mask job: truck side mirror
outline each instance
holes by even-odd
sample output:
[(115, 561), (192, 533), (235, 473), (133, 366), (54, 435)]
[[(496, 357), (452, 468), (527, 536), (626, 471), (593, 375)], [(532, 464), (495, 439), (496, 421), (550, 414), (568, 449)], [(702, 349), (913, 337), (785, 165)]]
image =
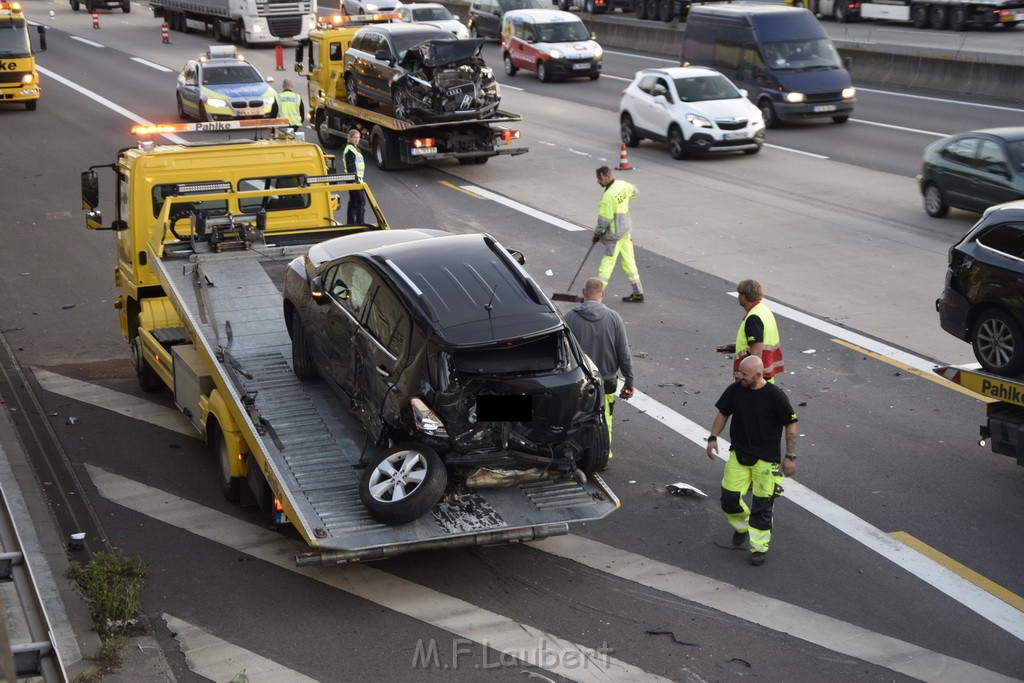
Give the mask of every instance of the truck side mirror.
[(98, 206), (99, 202), (99, 194), (98, 175), (95, 169), (81, 172), (81, 190), (83, 209), (92, 210)]
[(46, 34), (46, 27), (42, 25), (38, 25), (39, 43), (39, 47), (40, 51), (44, 51), (47, 49)]

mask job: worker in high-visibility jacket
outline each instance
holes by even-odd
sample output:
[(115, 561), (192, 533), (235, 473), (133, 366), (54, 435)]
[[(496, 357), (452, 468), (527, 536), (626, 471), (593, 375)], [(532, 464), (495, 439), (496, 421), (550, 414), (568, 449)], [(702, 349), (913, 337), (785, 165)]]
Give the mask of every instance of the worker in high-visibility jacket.
[(745, 310), (744, 318), (737, 332), (733, 367), (734, 379), (740, 379), (739, 366), (744, 357), (751, 355), (760, 356), (764, 368), (763, 378), (773, 384), (775, 376), (784, 372), (783, 355), (778, 327), (773, 313), (763, 302), (763, 288), (757, 280), (747, 279), (737, 285), (738, 302)]
[(273, 117), (279, 117), (288, 119), (290, 125), (297, 128), (302, 126), (305, 118), (304, 108), (304, 104), (300, 96), (292, 91), (292, 83), (290, 79), (285, 79), (282, 84), (282, 92), (278, 93), (276, 99), (275, 107), (271, 115)]
[(605, 247), (605, 254), (599, 265), (597, 276), (606, 286), (620, 256), (622, 268), (629, 280), (633, 290), (630, 295), (622, 297), (623, 302), (644, 302), (644, 295), (639, 273), (636, 265), (631, 234), (633, 226), (629, 211), (629, 201), (638, 195), (637, 187), (625, 181), (613, 179), (611, 168), (603, 166), (596, 170), (597, 181), (604, 189), (599, 206), (597, 228), (593, 237), (594, 244), (601, 242)]
[[(343, 158), (344, 168), (347, 173), (354, 173), (356, 177), (356, 182), (362, 182), (365, 170), (365, 160), (359, 149), (361, 135), (358, 129), (353, 128), (349, 132), (347, 138), (348, 142), (343, 150)], [(362, 190), (350, 190), (347, 211), (347, 225), (365, 225), (364, 213), (365, 209), (365, 197)]]

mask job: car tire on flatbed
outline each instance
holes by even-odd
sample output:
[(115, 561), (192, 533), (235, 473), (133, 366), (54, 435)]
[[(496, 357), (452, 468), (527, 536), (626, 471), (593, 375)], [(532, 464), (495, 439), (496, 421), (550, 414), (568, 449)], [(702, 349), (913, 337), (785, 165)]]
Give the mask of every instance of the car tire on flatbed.
[(1003, 376), (1017, 376), (1024, 372), (1024, 331), (1012, 315), (1002, 309), (992, 307), (985, 310), (977, 316), (971, 328), (970, 339), (975, 356), (979, 363), (989, 372)]
[(579, 468), (587, 475), (606, 470), (610, 457), (610, 439), (606, 422), (602, 419), (600, 425), (592, 432), (589, 445), (585, 448), (579, 462)]
[(447, 485), (447, 472), (444, 463), (434, 450), (424, 445), (413, 443), (404, 443), (384, 451), (373, 460), (364, 472), (359, 485), (360, 498), (370, 515), (380, 522), (391, 525), (400, 525), (415, 521), (431, 510), (440, 500)]
[(294, 309), (291, 315), (290, 335), (292, 342), (292, 353), (293, 373), (300, 379), (308, 380), (317, 378), (318, 376), (314, 360), (309, 350), (308, 341), (300, 314)]

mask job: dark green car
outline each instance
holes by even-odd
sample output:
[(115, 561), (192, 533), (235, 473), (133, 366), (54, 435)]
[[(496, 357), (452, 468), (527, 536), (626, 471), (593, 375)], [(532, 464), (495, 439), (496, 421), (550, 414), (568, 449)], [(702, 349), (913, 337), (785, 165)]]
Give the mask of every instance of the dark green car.
[(932, 217), (939, 218), (946, 216), (951, 207), (979, 213), (993, 205), (1024, 198), (1024, 127), (1003, 127), (966, 132), (945, 138), (927, 147), (924, 153), (922, 171), (918, 178), (926, 212)]

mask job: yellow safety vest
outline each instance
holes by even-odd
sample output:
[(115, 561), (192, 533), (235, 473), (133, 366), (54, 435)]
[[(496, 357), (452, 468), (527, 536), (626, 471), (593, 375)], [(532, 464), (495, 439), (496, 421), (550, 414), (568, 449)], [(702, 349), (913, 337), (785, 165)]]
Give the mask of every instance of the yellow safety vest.
[(301, 101), (298, 95), (291, 91), (284, 91), (278, 94), (278, 100), (279, 106), (278, 115), (288, 119), (290, 124), (296, 127), (300, 127), (303, 123), (301, 113)]
[(365, 166), (364, 158), (358, 148), (350, 143), (348, 143), (343, 150), (342, 159), (346, 172), (352, 172), (348, 169), (346, 159), (350, 150), (355, 154), (356, 167), (355, 173), (357, 177), (357, 181), (361, 182), (364, 176)]
[(759, 302), (745, 314), (738, 331), (736, 338), (736, 347), (734, 359), (734, 377), (740, 380), (739, 364), (748, 354), (749, 345), (745, 333), (745, 324), (748, 317), (755, 315), (762, 320), (764, 328), (763, 348), (761, 357), (764, 367), (763, 377), (770, 382), (774, 376), (784, 371), (783, 358), (779, 332), (774, 315), (763, 303)]

